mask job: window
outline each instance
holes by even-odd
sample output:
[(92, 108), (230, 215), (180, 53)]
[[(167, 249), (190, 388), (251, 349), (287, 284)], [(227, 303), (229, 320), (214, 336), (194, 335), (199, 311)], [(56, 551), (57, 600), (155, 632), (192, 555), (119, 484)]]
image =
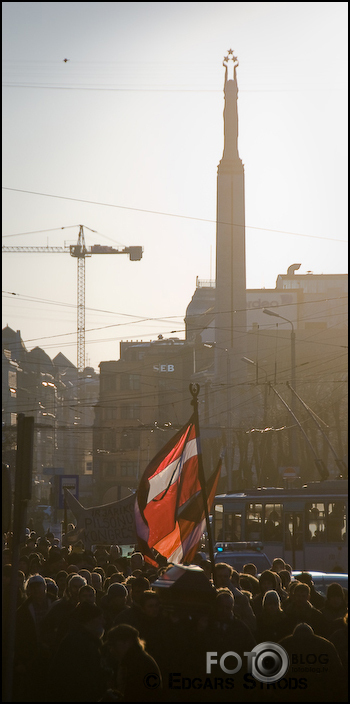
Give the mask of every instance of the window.
[(306, 507), (307, 521), (307, 525), (306, 540), (314, 542), (326, 542), (326, 532), (325, 509), (325, 503), (308, 503)]
[(216, 504), (215, 507), (214, 519), (215, 523), (215, 542), (239, 542), (241, 539), (241, 531), (242, 515), (238, 513), (224, 512), (222, 504)]
[(346, 540), (346, 505), (342, 502), (338, 501), (333, 503), (328, 503), (327, 530), (327, 542), (338, 542)]
[(262, 504), (247, 504), (246, 509), (246, 522), (245, 539), (249, 541), (262, 541)]
[(137, 477), (138, 475), (138, 462), (136, 461), (121, 461), (120, 466), (121, 471), (121, 475), (124, 476)]
[(15, 371), (9, 371), (8, 374), (8, 383), (10, 388), (14, 390), (16, 390), (17, 386), (17, 375)]
[(120, 382), (120, 386), (121, 390), (139, 390), (140, 388), (140, 374), (124, 373), (122, 374), (121, 375)]
[(241, 539), (241, 521), (242, 517), (241, 514), (231, 513), (224, 515), (224, 538), (225, 542), (239, 542)]
[(107, 420), (107, 421), (111, 420), (115, 420), (117, 417), (117, 409), (113, 407), (104, 407), (103, 410), (102, 416), (103, 420)]
[(284, 515), (285, 523), (285, 550), (302, 550), (304, 543), (304, 532), (303, 527), (304, 521), (304, 517), (303, 513), (292, 512), (290, 513), (286, 512)]
[(117, 390), (116, 389), (116, 374), (112, 375), (109, 375), (105, 374), (107, 375), (102, 375), (100, 381), (100, 388), (101, 392), (105, 392), (108, 391), (108, 392)]
[(121, 408), (121, 418), (124, 419), (139, 419), (140, 415), (140, 406), (135, 404), (129, 404), (127, 405), (122, 405)]
[(140, 435), (138, 430), (134, 429), (126, 429), (122, 431), (120, 438), (120, 445), (121, 449), (125, 450), (130, 449), (138, 449), (140, 445)]
[(278, 542), (282, 541), (282, 520), (283, 506), (280, 504), (265, 504), (265, 521), (263, 531), (263, 541), (270, 542)]
[(216, 503), (214, 511), (214, 531), (215, 529), (214, 538), (214, 542), (223, 541), (223, 505)]
[(108, 462), (104, 463), (104, 474), (106, 478), (111, 477), (115, 477), (117, 472), (116, 471), (116, 463), (114, 462)]
[(115, 452), (116, 448), (116, 434), (114, 430), (107, 430), (102, 433), (101, 437), (102, 445), (101, 449), (105, 452)]

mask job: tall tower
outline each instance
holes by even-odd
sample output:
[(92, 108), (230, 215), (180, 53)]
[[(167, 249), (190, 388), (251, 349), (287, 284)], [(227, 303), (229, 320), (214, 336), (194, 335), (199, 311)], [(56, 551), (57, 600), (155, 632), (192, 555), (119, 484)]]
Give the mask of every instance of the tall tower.
[(217, 190), (216, 279), (215, 316), (216, 360), (216, 373), (217, 381), (222, 384), (243, 382), (245, 377), (244, 365), (240, 358), (245, 355), (246, 335), (246, 283), (245, 260), (245, 209), (244, 186), (244, 168), (238, 152), (238, 119), (237, 102), (238, 90), (236, 72), (238, 61), (231, 48), (223, 62), (225, 69), (224, 94), (225, 98), (224, 117), (224, 146), (223, 155), (218, 167)]

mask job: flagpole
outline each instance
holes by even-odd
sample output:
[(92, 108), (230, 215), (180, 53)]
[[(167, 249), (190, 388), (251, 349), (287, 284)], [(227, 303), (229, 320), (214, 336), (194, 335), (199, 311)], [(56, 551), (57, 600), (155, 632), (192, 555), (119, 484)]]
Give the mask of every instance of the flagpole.
[(214, 585), (216, 588), (215, 564), (211, 528), (209, 519), (208, 502), (206, 491), (204, 470), (201, 450), (200, 441), (200, 436), (198, 412), (198, 396), (200, 388), (199, 384), (194, 384), (190, 383), (189, 388), (192, 398), (191, 404), (194, 409), (194, 421), (196, 433), (198, 461), (198, 473), (202, 496), (203, 500), (208, 538), (209, 556), (211, 564)]

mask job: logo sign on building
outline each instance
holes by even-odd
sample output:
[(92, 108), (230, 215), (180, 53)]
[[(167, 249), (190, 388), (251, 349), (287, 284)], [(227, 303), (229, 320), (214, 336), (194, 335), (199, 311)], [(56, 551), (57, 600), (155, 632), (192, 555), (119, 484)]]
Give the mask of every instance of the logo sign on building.
[(79, 475), (60, 475), (59, 478), (59, 508), (64, 508), (64, 488), (67, 488), (73, 495), (78, 501), (79, 497)]
[(291, 466), (289, 467), (280, 467), (279, 470), (280, 476), (284, 479), (295, 479), (299, 477), (299, 467)]
[(170, 372), (174, 372), (174, 365), (172, 364), (157, 364), (153, 365), (153, 370), (159, 372), (164, 372), (168, 373)]

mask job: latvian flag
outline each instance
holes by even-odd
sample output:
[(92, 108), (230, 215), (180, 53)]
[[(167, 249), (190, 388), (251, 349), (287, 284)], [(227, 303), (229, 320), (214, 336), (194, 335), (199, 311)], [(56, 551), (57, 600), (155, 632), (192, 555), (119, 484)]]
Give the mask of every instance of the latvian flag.
[[(196, 435), (193, 415), (189, 422), (164, 446), (147, 467), (141, 479), (135, 502), (135, 518), (140, 550), (148, 562), (157, 566), (154, 554), (159, 553), (174, 563), (190, 561), (195, 554), (205, 527), (204, 508), (198, 472), (198, 450), (199, 440)], [(220, 464), (207, 483), (208, 510), (210, 510), (220, 473)]]

